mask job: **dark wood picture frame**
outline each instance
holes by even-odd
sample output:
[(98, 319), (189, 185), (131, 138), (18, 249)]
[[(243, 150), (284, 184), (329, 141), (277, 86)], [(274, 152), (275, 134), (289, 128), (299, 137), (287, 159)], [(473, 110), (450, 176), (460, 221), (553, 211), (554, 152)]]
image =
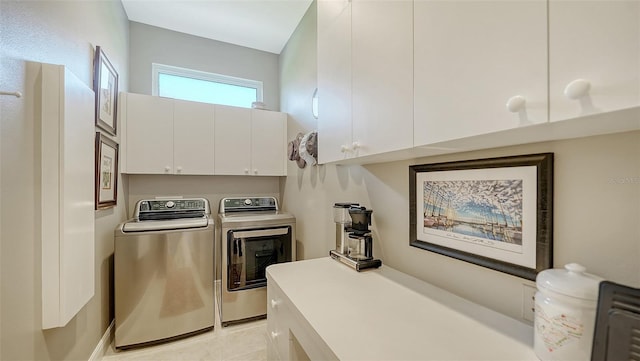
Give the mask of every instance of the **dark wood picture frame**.
[(118, 92), (118, 74), (113, 66), (100, 46), (96, 46), (94, 61), (94, 71), (93, 88), (95, 95), (95, 125), (114, 136), (117, 134), (117, 114)]
[(553, 266), (553, 152), (504, 157), (409, 166), (410, 228), (410, 245), (433, 252), (530, 280), (535, 280), (537, 273)]
[(95, 210), (104, 209), (113, 207), (117, 205), (118, 171), (118, 160), (119, 146), (116, 142), (101, 133), (96, 131), (95, 150), (96, 157), (95, 164)]

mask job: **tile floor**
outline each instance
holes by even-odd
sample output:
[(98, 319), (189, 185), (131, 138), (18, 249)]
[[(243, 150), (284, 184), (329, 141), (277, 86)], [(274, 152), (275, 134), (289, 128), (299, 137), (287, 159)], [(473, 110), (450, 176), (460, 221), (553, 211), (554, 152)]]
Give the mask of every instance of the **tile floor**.
[(259, 320), (225, 327), (221, 327), (217, 314), (214, 330), (187, 338), (157, 345), (122, 351), (114, 351), (113, 342), (101, 361), (141, 361), (145, 360), (152, 361), (175, 360), (204, 361), (240, 360), (247, 361), (267, 361), (266, 347), (267, 343), (266, 320)]

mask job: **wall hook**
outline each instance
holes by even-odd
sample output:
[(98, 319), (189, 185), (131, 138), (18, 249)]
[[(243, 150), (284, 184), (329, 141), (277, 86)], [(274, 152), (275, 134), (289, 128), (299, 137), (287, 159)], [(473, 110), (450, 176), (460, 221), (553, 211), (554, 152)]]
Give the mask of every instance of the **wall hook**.
[(18, 91), (12, 92), (0, 91), (0, 95), (6, 95), (15, 96), (16, 98), (20, 98), (22, 97), (22, 93)]

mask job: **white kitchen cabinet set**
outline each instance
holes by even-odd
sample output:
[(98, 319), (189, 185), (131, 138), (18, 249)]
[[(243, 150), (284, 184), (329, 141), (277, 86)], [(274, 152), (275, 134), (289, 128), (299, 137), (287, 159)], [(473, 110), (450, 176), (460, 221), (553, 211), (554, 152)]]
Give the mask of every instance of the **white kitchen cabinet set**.
[(120, 93), (120, 99), (122, 120), (124, 125), (123, 140), (122, 172), (133, 174), (219, 175), (237, 175), (282, 176), (286, 175), (286, 145), (287, 117), (286, 113), (202, 103), (130, 93)]
[(360, 162), (395, 159), (640, 129), (640, 2), (633, 0), (611, 1), (565, 1), (561, 0), (505, 1), (447, 1), (409, 0), (387, 1), (353, 0), (319, 0), (318, 5), (318, 28), (319, 162)]

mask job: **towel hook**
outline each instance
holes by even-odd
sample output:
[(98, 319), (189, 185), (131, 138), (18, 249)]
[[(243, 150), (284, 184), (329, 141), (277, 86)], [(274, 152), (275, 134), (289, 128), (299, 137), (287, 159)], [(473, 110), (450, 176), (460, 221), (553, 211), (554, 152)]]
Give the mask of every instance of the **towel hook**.
[(14, 97), (18, 98), (22, 97), (22, 93), (18, 91), (12, 92), (0, 91), (0, 95), (5, 95), (16, 96)]

